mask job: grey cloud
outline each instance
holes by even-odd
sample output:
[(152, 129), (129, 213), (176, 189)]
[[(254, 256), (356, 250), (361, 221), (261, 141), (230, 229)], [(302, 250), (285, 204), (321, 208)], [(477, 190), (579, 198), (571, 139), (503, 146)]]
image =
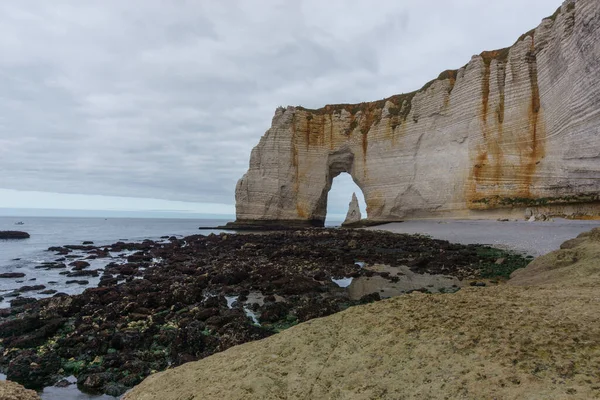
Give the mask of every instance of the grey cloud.
[[(417, 0), (378, 2), (376, 6), (364, 1), (277, 0), (227, 1), (110, 0), (99, 2), (25, 0), (0, 4), (0, 188), (155, 198), (201, 202), (232, 203), (235, 183), (247, 168), (250, 151), (267, 129), (276, 106), (300, 104), (311, 108), (330, 103), (367, 101), (417, 89), (444, 69), (460, 67), (479, 51), (510, 45), (516, 38), (555, 10), (561, 0), (508, 0), (501, 2)], [(344, 213), (352, 191), (346, 179), (339, 194), (331, 193), (333, 211)]]

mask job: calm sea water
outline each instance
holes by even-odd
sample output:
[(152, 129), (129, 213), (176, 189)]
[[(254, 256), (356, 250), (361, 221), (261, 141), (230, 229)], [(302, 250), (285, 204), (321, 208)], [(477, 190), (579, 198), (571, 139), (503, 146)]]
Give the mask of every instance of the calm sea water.
[[(87, 286), (95, 286), (100, 278), (68, 278), (58, 273), (62, 270), (52, 270), (36, 269), (41, 263), (54, 261), (61, 257), (52, 252), (46, 251), (48, 247), (72, 244), (80, 244), (84, 241), (93, 241), (95, 245), (107, 245), (120, 241), (138, 242), (147, 239), (157, 240), (162, 236), (175, 236), (179, 237), (197, 234), (221, 233), (221, 230), (198, 230), (199, 226), (220, 226), (228, 221), (222, 220), (181, 219), (77, 218), (32, 217), (0, 217), (0, 230), (21, 230), (29, 233), (32, 238), (21, 240), (0, 240), (0, 273), (13, 272), (25, 273), (26, 277), (17, 279), (0, 279), (0, 297), (23, 286), (44, 285), (48, 289), (53, 289), (63, 293), (74, 294), (82, 292)], [(119, 255), (114, 254), (115, 259), (105, 259), (89, 260), (91, 264), (90, 269), (101, 268), (111, 261), (117, 261)], [(90, 281), (89, 285), (66, 284), (66, 280), (81, 279)], [(39, 291), (24, 292), (23, 296), (40, 298)], [(8, 297), (0, 302), (0, 308), (8, 306)], [(23, 222), (23, 225), (15, 225), (16, 222)], [(86, 254), (80, 253), (83, 259)]]

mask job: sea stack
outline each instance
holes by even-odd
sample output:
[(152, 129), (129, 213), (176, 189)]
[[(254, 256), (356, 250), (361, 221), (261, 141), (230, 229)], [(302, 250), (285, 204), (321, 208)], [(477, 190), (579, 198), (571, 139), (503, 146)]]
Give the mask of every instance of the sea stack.
[(345, 219), (341, 226), (349, 226), (357, 224), (361, 219), (361, 214), (357, 197), (355, 192), (353, 193), (352, 198), (349, 204), (349, 208)]
[(327, 197), (333, 178), (343, 172), (348, 172), (364, 194), (368, 220), (381, 222), (434, 217), (493, 219), (504, 218), (523, 218), (527, 207), (536, 215), (576, 218), (596, 218), (600, 216), (600, 67), (600, 2), (596, 0), (568, 0), (551, 16), (542, 20), (539, 26), (518, 38), (512, 46), (475, 55), (461, 68), (445, 71), (416, 91), (366, 103), (328, 105), (316, 110), (291, 106), (277, 108), (270, 128), (252, 151), (248, 171), (236, 184), (236, 223), (269, 225), (292, 222), (297, 225), (322, 226), (326, 217)]

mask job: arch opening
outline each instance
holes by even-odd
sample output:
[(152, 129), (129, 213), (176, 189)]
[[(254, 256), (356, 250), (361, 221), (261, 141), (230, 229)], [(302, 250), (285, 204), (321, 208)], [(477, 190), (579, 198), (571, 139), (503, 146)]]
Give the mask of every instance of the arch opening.
[(326, 205), (325, 226), (339, 226), (344, 220), (348, 211), (349, 204), (352, 198), (354, 192), (357, 197), (362, 218), (366, 218), (366, 204), (363, 192), (360, 188), (353, 180), (349, 173), (343, 172), (332, 179), (332, 184), (327, 194)]
[[(354, 155), (348, 147), (344, 147), (336, 151), (329, 153), (327, 160), (326, 167), (321, 195), (315, 204), (312, 213), (313, 221), (317, 221), (319, 226), (324, 226), (327, 220), (328, 225), (337, 225), (344, 221), (353, 192), (360, 198), (359, 203), (363, 205), (361, 209), (361, 217), (366, 218), (366, 212), (362, 211), (366, 203), (364, 194), (360, 186), (361, 183), (353, 173), (354, 161)], [(334, 178), (339, 177), (341, 173), (344, 176), (337, 185), (342, 189), (336, 189), (330, 196), (330, 191), (332, 187)], [(327, 219), (328, 214), (331, 218)]]

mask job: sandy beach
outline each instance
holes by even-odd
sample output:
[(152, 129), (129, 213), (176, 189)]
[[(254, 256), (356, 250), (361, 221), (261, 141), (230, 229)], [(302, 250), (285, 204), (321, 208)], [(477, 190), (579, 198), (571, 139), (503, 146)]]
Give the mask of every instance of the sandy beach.
[(517, 221), (463, 220), (412, 220), (399, 223), (392, 223), (366, 228), (372, 230), (383, 230), (397, 233), (420, 234), (429, 235), (433, 238), (447, 240), (454, 243), (469, 244), (484, 244), (525, 253), (534, 256), (539, 256), (550, 252), (559, 249), (561, 243), (595, 227), (600, 227), (600, 221), (592, 221), (557, 219), (553, 221), (535, 222)]

